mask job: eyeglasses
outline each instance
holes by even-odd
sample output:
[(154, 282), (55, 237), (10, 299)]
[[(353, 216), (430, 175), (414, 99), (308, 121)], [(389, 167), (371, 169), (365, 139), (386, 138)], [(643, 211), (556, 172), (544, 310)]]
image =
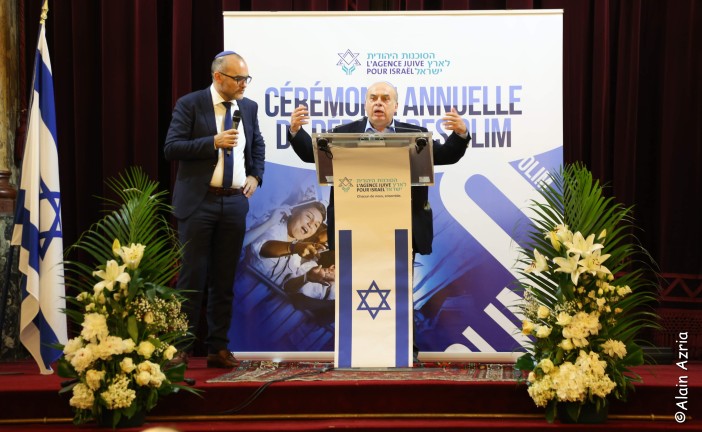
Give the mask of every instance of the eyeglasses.
[(219, 72), (220, 74), (230, 78), (234, 80), (237, 84), (241, 84), (242, 80), (243, 81), (247, 84), (251, 83), (252, 77), (253, 76), (233, 76), (226, 74), (222, 72)]

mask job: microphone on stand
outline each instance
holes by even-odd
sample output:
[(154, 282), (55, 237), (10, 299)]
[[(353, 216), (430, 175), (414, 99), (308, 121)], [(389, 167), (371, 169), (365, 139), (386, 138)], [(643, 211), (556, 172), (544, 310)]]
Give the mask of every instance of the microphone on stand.
[[(419, 153), (425, 148), (428, 143), (427, 139), (424, 137), (417, 137), (415, 141), (416, 141), (416, 149), (417, 153)], [(424, 132), (420, 129), (409, 128), (403, 127), (395, 127), (395, 131), (402, 130), (413, 132)]]
[(329, 140), (326, 138), (317, 138), (316, 144), (317, 144), (319, 150), (325, 154), (329, 159), (333, 159), (333, 154), (329, 146)]
[[(237, 108), (232, 115), (232, 129), (233, 129), (237, 130), (241, 119), (240, 112)], [(231, 155), (231, 149), (230, 149), (228, 150), (227, 151), (227, 155)]]

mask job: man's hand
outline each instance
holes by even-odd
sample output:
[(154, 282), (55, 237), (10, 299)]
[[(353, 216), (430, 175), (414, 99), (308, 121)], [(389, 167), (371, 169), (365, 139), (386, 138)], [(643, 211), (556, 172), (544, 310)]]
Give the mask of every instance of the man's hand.
[(326, 249), (325, 245), (318, 243), (302, 241), (303, 242), (297, 242), (291, 245), (291, 249), (290, 252), (304, 258), (315, 259), (319, 259), (319, 253)]
[(303, 105), (299, 105), (293, 112), (291, 116), (290, 123), (290, 130), (292, 134), (296, 134), (300, 129), (304, 125), (309, 123), (309, 113), (307, 107)]
[(215, 148), (221, 148), (226, 150), (230, 150), (238, 145), (238, 130), (233, 129), (229, 129), (218, 134), (214, 136), (214, 142)]
[(443, 122), (442, 127), (446, 130), (453, 131), (461, 135), (465, 135), (467, 132), (467, 127), (464, 121), (459, 115), (454, 107), (452, 107), (450, 112), (446, 112), (444, 117), (442, 117)]
[(247, 198), (250, 198), (256, 190), (259, 184), (258, 185), (258, 180), (253, 176), (247, 176), (244, 184), (242, 189), (244, 194)]
[(325, 268), (320, 265), (311, 269), (307, 273), (307, 281), (325, 284), (329, 284), (334, 283), (335, 279), (335, 266), (333, 265), (327, 268)]

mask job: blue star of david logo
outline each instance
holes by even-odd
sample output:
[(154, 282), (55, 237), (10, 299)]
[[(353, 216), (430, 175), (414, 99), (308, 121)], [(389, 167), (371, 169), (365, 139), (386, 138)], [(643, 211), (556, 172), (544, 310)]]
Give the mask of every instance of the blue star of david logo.
[(358, 65), (362, 64), (358, 61), (357, 57), (358, 57), (360, 53), (354, 53), (349, 49), (347, 49), (346, 52), (342, 53), (337, 53), (340, 58), (340, 61), (336, 64), (341, 66), (343, 62), (347, 65)]
[[(61, 206), (60, 191), (52, 191), (46, 183), (41, 179), (39, 198), (40, 202), (45, 199), (54, 214), (53, 220), (47, 230), (39, 232), (40, 256), (43, 259), (54, 238), (62, 238), (62, 230), (60, 214), (61, 210)], [(43, 214), (43, 216), (50, 216), (50, 212), (49, 214)]]
[(353, 53), (349, 48), (343, 53), (336, 53), (340, 58), (339, 63), (338, 61), (337, 66), (341, 66), (342, 70), (348, 75), (350, 75), (356, 70), (356, 66), (360, 66), (361, 64), (357, 58), (360, 53)]
[[(374, 280), (367, 290), (356, 290), (361, 299), (361, 303), (356, 310), (362, 311), (365, 310), (369, 312), (372, 318), (375, 319), (380, 310), (391, 310), (387, 300), (390, 290), (380, 290)], [(372, 307), (368, 304), (368, 297), (372, 294), (379, 297), (380, 301), (378, 306)]]

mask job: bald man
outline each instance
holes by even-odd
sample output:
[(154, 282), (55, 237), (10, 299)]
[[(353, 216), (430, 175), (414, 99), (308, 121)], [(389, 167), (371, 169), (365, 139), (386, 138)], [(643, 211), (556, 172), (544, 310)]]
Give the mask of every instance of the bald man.
[[(375, 83), (368, 87), (365, 102), (365, 110), (366, 116), (353, 122), (335, 127), (332, 132), (337, 133), (361, 133), (428, 132), (425, 128), (393, 119), (398, 107), (398, 93), (393, 85), (384, 81)], [(433, 216), (428, 197), (428, 188), (424, 186), (413, 186), (411, 191), (412, 231), (413, 235), (412, 244), (413, 253), (426, 255), (432, 253), (433, 227)], [(455, 164), (465, 153), (470, 139), (466, 124), (453, 107), (443, 118), (443, 129), (452, 132), (444, 144), (440, 144), (436, 139), (432, 145), (434, 165)], [(309, 113), (307, 107), (300, 105), (292, 112), (287, 138), (293, 149), (302, 161), (314, 164), (314, 156), (311, 136), (301, 127), (309, 123)], [(328, 210), (329, 241), (332, 248), (334, 239), (334, 205), (332, 188)]]
[[(182, 266), (178, 278), (177, 287), (188, 300), (182, 305), (187, 314), (192, 332), (197, 335), (201, 309), (207, 292), (206, 316), (207, 332), (205, 343), (208, 347), (207, 366), (214, 368), (234, 368), (238, 362), (228, 348), (236, 267), (241, 253), (249, 204), (248, 200), (262, 183), (265, 159), (265, 143), (258, 126), (257, 103), (243, 96), (251, 79), (247, 64), (241, 56), (231, 51), (225, 51), (215, 57), (211, 65), (212, 84), (207, 88), (185, 95), (176, 102), (165, 143), (164, 153), (167, 160), (179, 162), (173, 194), (173, 209), (178, 225), (179, 238), (184, 247)], [(171, 364), (187, 363), (189, 353), (182, 346)]]

